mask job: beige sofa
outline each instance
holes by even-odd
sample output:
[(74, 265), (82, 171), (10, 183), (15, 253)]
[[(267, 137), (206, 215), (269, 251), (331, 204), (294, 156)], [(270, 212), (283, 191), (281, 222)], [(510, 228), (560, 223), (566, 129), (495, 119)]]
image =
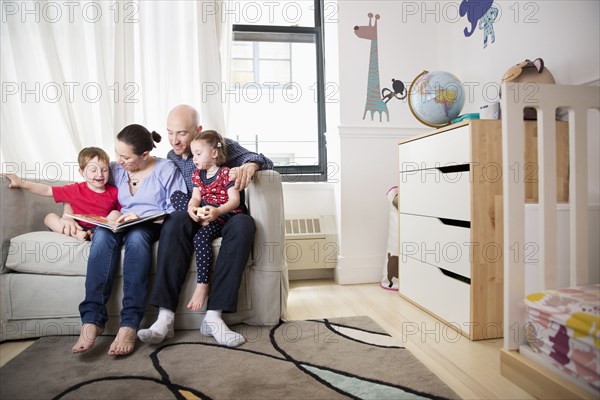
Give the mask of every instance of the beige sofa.
[[(44, 216), (50, 212), (62, 213), (62, 204), (55, 204), (53, 199), (33, 195), (21, 189), (8, 189), (6, 178), (1, 177), (0, 184), (2, 264), (0, 268), (0, 341), (55, 335), (78, 334), (80, 329), (78, 306), (84, 296), (84, 286), (87, 258), (89, 254), (90, 242), (83, 243), (73, 238), (48, 231), (43, 224)], [(257, 227), (253, 252), (243, 277), (239, 293), (238, 312), (223, 315), (228, 324), (243, 323), (254, 325), (275, 325), (286, 311), (288, 288), (288, 277), (287, 266), (283, 256), (284, 232), (284, 220), (281, 178), (276, 171), (259, 171), (246, 191), (246, 203)], [(193, 312), (185, 307), (195, 287), (195, 259), (192, 259), (176, 315), (175, 329), (198, 329), (203, 313)], [(104, 333), (113, 335), (118, 328), (122, 294), (122, 276), (120, 272), (116, 276), (112, 297), (109, 301), (109, 320)], [(148, 305), (142, 328), (152, 323), (156, 315), (156, 308)], [(218, 252), (220, 238), (213, 243), (214, 251)], [(43, 182), (53, 185), (59, 185), (65, 182)], [(152, 274), (157, 266), (153, 263)], [(158, 243), (154, 247), (155, 256)]]

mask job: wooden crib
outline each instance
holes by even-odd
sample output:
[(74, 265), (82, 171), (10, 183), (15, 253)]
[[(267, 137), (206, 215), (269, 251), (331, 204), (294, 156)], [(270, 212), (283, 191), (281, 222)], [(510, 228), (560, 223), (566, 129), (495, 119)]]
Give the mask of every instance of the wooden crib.
[(588, 284), (588, 268), (600, 268), (597, 264), (589, 266), (588, 253), (588, 110), (600, 110), (600, 86), (573, 86), (534, 84), (503, 84), (502, 111), (503, 171), (508, 171), (503, 180), (504, 266), (504, 347), (501, 351), (501, 374), (538, 398), (598, 398), (598, 394), (540, 365), (524, 355), (527, 351), (525, 342), (526, 326), (524, 299), (528, 294), (525, 290), (525, 264), (523, 254), (525, 243), (525, 197), (523, 180), (524, 150), (523, 113), (525, 108), (537, 109), (538, 131), (538, 178), (539, 204), (538, 208), (539, 280), (536, 285), (543, 289), (557, 289), (557, 216), (556, 183), (556, 109), (568, 109), (569, 143), (569, 257), (570, 273), (568, 286), (578, 286)]

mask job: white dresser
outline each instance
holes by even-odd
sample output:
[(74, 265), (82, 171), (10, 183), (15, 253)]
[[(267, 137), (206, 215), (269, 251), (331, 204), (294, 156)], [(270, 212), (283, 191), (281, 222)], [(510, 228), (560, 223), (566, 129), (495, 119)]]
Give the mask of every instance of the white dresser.
[[(475, 120), (456, 124), (399, 143), (399, 262), (399, 294), (473, 340), (502, 337), (503, 296), (502, 167), (500, 121)], [(529, 202), (537, 202), (537, 123), (526, 121), (526, 164), (510, 172), (513, 176), (523, 180), (526, 186), (526, 196)], [(558, 200), (565, 201), (568, 196), (568, 172), (565, 165), (568, 158), (567, 131), (566, 123), (561, 123), (557, 128), (560, 164), (557, 184)]]

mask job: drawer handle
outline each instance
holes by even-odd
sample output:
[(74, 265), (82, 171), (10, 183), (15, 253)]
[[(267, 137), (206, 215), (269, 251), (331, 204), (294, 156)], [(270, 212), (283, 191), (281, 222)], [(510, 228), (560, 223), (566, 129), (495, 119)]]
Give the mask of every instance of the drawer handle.
[(471, 279), (469, 278), (445, 269), (438, 267), (437, 267), (443, 274), (449, 277), (460, 281), (470, 285), (471, 283)]
[(424, 261), (418, 258), (412, 257), (414, 256), (404, 254), (400, 251), (400, 255), (402, 255), (402, 260), (404, 260), (404, 257), (419, 261), (420, 262), (431, 267), (437, 268), (444, 275), (454, 279), (465, 283), (470, 285), (471, 283), (471, 279), (462, 275), (456, 273), (437, 266)]
[(459, 165), (455, 165), (442, 167), (436, 167), (440, 172), (446, 174), (451, 173), (466, 172), (470, 171), (470, 164), (463, 164)]
[(445, 225), (460, 227), (466, 228), (470, 228), (470, 221), (459, 220), (455, 219), (443, 218), (438, 218), (438, 220)]

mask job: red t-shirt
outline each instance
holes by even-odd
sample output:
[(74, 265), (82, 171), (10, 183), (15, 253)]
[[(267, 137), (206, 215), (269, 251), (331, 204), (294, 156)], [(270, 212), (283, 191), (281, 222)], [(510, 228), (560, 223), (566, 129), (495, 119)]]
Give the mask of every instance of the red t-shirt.
[[(100, 193), (94, 191), (89, 188), (86, 182), (81, 182), (68, 185), (52, 188), (52, 192), (55, 202), (59, 202), (70, 203), (74, 213), (81, 214), (91, 214), (105, 217), (113, 210), (120, 210), (121, 207), (118, 201), (118, 192), (117, 187), (106, 184), (104, 192)], [(93, 227), (95, 226), (84, 222), (79, 223), (85, 227)]]

